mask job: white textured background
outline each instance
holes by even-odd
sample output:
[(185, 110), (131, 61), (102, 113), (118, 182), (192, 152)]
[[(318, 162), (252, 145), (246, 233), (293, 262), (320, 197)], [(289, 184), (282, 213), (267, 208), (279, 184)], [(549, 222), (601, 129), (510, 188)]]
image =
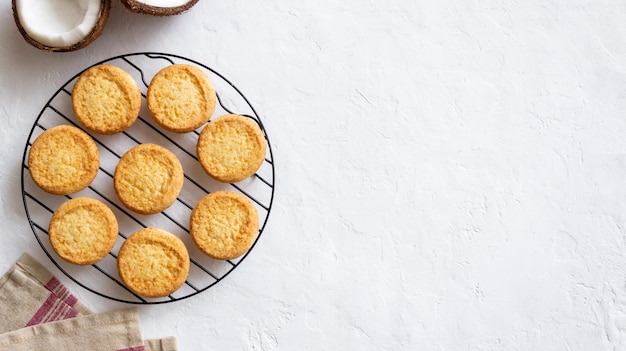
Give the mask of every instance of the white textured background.
[[(275, 202), (265, 233), (250, 256), (224, 281), (200, 295), (177, 303), (139, 308), (145, 337), (177, 335), (180, 350), (622, 350), (626, 348), (626, 25), (626, 2), (620, 0), (430, 1), (417, 0), (221, 1), (203, 0), (186, 15), (162, 19), (130, 13), (116, 0), (103, 35), (88, 48), (73, 53), (51, 54), (25, 44), (14, 25), (9, 1), (0, 3), (0, 224), (0, 269), (4, 271), (25, 251), (48, 264), (26, 221), (19, 188), (22, 151), (32, 123), (51, 94), (78, 71), (112, 55), (141, 51), (159, 51), (186, 56), (216, 68), (244, 92), (263, 120), (273, 146), (277, 174)], [(98, 312), (128, 306), (98, 297), (60, 276), (72, 291)]]

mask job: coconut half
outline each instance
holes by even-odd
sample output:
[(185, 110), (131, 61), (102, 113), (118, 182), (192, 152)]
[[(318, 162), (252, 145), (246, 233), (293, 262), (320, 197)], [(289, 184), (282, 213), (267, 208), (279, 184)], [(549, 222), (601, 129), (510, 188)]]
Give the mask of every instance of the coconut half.
[(13, 15), (19, 31), (27, 42), (36, 47), (43, 50), (58, 52), (64, 52), (78, 50), (88, 45), (98, 38), (102, 31), (110, 13), (111, 0), (12, 0)]
[(121, 0), (125, 7), (133, 12), (147, 14), (155, 16), (167, 16), (180, 14), (188, 10), (196, 4), (199, 0)]

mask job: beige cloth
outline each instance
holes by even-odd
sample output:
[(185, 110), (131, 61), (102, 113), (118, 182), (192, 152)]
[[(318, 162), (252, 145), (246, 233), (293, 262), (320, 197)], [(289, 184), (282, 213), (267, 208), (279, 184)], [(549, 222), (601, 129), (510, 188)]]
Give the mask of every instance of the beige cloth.
[(35, 260), (27, 254), (23, 254), (14, 265), (0, 279), (0, 342), (0, 350), (92, 350), (115, 351), (177, 351), (176, 338), (169, 337), (162, 339), (142, 340), (137, 309), (130, 309), (94, 314), (62, 285), (60, 281)]
[(0, 315), (8, 317), (0, 319), (0, 333), (11, 331), (17, 328), (75, 317), (80, 314), (91, 314), (90, 310), (80, 302), (48, 271), (28, 254), (23, 254), (18, 260), (0, 279)]
[(36, 325), (6, 333), (0, 335), (0, 350), (24, 351), (39, 350), (83, 350), (106, 351), (134, 351), (145, 350), (144, 344), (139, 327), (139, 319), (135, 309), (129, 309), (103, 313), (86, 315), (64, 320)]
[(159, 339), (152, 339), (144, 340), (145, 344), (145, 351), (177, 351), (177, 342), (175, 337), (171, 336), (172, 337), (168, 337)]

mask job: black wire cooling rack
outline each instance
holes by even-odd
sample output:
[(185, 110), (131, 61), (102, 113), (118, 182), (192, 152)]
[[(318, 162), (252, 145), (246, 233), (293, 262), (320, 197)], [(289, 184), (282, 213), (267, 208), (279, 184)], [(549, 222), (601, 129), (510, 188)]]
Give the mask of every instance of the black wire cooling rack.
[[(184, 57), (170, 54), (145, 52), (120, 55), (98, 62), (93, 65), (108, 63), (124, 69), (137, 81), (142, 91), (143, 105), (137, 121), (128, 129), (112, 136), (98, 135), (85, 130), (75, 117), (71, 105), (71, 92), (76, 79), (89, 67), (78, 73), (56, 91), (40, 112), (32, 128), (25, 146), (22, 163), (22, 194), (26, 215), (36, 239), (52, 262), (71, 280), (91, 292), (116, 301), (134, 304), (156, 304), (172, 302), (193, 296), (214, 286), (240, 265), (258, 241), (267, 223), (273, 202), (275, 182), (274, 163), (269, 137), (257, 113), (243, 94), (229, 81), (216, 71), (199, 62)], [(228, 113), (236, 113), (250, 118), (259, 125), (265, 136), (268, 145), (266, 157), (260, 169), (251, 177), (235, 184), (225, 184), (212, 180), (202, 169), (197, 161), (195, 146), (202, 127), (191, 133), (179, 134), (165, 131), (154, 122), (146, 108), (145, 99), (147, 88), (151, 79), (161, 68), (178, 63), (196, 65), (207, 73), (217, 93), (218, 103), (212, 118)], [(157, 227), (178, 235), (186, 245), (191, 258), (190, 273), (184, 285), (170, 296), (156, 299), (146, 298), (133, 293), (121, 281), (117, 271), (116, 260), (119, 249), (126, 238), (136, 231), (148, 227)], [(46, 130), (60, 124), (74, 125), (92, 136), (99, 148), (101, 163), (98, 174), (90, 186), (83, 191), (66, 196), (51, 195), (38, 188), (33, 181), (28, 170), (27, 157), (30, 148), (35, 139)], [(136, 214), (126, 209), (119, 201), (113, 190), (112, 180), (115, 167), (123, 153), (140, 143), (156, 143), (167, 148), (178, 156), (183, 166), (185, 177), (183, 188), (176, 202), (162, 213), (148, 216)], [(250, 199), (259, 212), (260, 228), (257, 238), (249, 251), (237, 259), (223, 261), (210, 258), (196, 248), (189, 234), (189, 216), (196, 203), (207, 194), (218, 190), (229, 190), (238, 192)], [(48, 239), (48, 225), (53, 212), (66, 200), (81, 196), (87, 196), (100, 200), (112, 209), (119, 221), (119, 236), (113, 249), (101, 262), (88, 266), (79, 266), (70, 264), (61, 259), (53, 250)]]

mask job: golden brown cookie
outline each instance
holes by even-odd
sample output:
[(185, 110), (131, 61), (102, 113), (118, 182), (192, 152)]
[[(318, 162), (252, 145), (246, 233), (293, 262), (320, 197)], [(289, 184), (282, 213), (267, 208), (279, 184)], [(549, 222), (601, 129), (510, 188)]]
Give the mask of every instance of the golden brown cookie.
[(251, 247), (259, 230), (259, 220), (257, 210), (246, 197), (238, 193), (227, 191), (217, 191), (205, 196), (193, 209), (190, 220), (190, 233), (196, 246), (202, 251), (213, 258), (225, 260), (238, 257), (245, 253)]
[(202, 131), (198, 139), (196, 152), (201, 165), (208, 174), (215, 179), (222, 182), (238, 182), (254, 174), (260, 167), (264, 160), (267, 146), (261, 129), (255, 122), (248, 118), (238, 115), (229, 114), (211, 121)]
[(118, 235), (118, 222), (110, 208), (100, 201), (86, 197), (79, 197), (67, 201), (57, 208), (51, 219), (48, 230), (50, 242), (55, 252), (63, 259), (68, 262), (79, 265), (87, 265), (96, 263), (106, 256), (114, 246)]
[(191, 65), (181, 64), (175, 64), (162, 69), (152, 79), (147, 92), (147, 105), (150, 112), (157, 123), (167, 130), (180, 133), (190, 132), (200, 127), (209, 120), (214, 111), (216, 102), (216, 93), (207, 75), (199, 68)]
[(137, 84), (130, 74), (119, 67), (107, 64), (102, 64), (90, 68), (81, 74), (74, 86), (72, 93), (72, 100), (73, 108), (77, 118), (88, 130), (97, 133), (110, 135), (123, 131), (132, 125), (138, 117), (141, 106), (141, 92)]
[(98, 148), (92, 138), (86, 133), (75, 127), (67, 125), (61, 125), (47, 130), (35, 139), (29, 151), (28, 168), (32, 178), (37, 185), (46, 192), (58, 195), (65, 195), (77, 192), (88, 186), (96, 177), (100, 164)]
[(175, 201), (183, 186), (184, 176), (182, 165), (176, 156), (164, 147), (154, 144), (141, 144), (131, 149), (124, 154), (119, 161), (114, 172), (114, 189), (121, 202), (128, 208), (140, 214), (153, 214), (158, 213), (166, 209)]
[(157, 228), (145, 228), (128, 237), (120, 249), (117, 260), (117, 266), (121, 280), (131, 291), (146, 297), (161, 297), (166, 296), (174, 292), (184, 284), (189, 272), (190, 260), (188, 252), (182, 240), (173, 234)]

